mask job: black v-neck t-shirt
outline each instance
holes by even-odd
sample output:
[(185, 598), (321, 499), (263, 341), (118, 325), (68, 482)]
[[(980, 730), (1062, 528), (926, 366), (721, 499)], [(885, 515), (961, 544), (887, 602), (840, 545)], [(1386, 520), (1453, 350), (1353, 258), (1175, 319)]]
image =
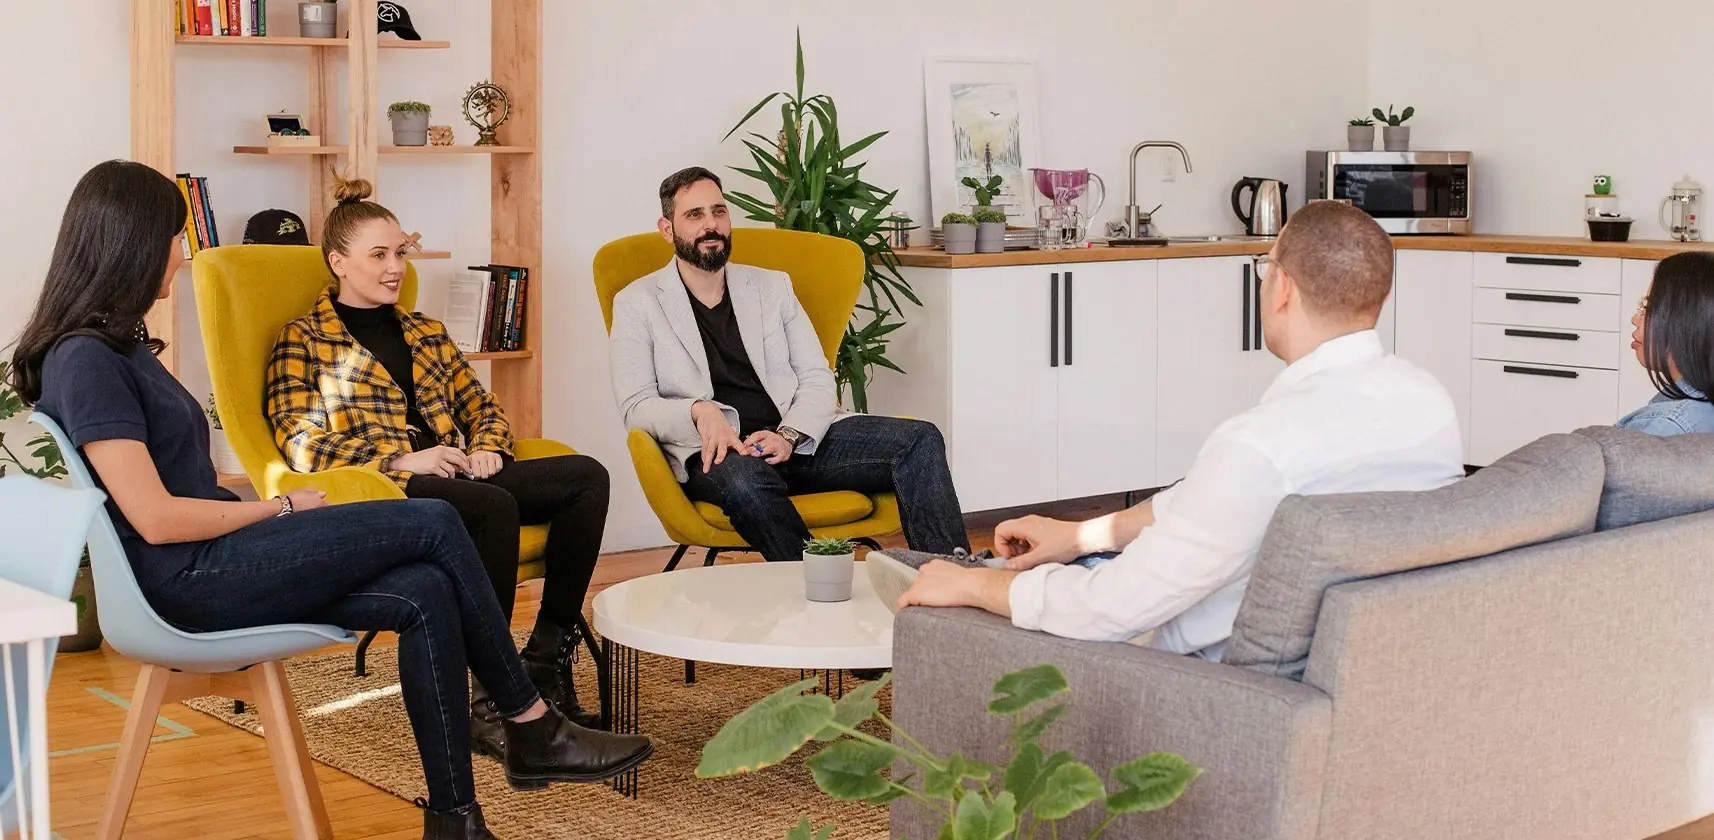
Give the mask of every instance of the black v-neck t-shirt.
[(745, 438), (759, 430), (773, 430), (781, 422), (781, 415), (753, 367), (745, 349), (728, 290), (714, 307), (705, 306), (686, 286), (686, 293), (695, 317), (708, 362), (715, 400), (737, 410), (740, 418), (739, 436)]

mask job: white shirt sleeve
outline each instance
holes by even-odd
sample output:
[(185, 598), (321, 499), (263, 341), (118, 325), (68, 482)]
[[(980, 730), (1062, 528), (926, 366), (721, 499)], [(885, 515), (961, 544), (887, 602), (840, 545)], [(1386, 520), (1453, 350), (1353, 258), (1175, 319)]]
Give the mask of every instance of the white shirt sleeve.
[(1016, 576), (1008, 590), (1013, 623), (1020, 628), (1083, 640), (1123, 641), (1163, 625), (1212, 594), (1247, 574), (1278, 503), (1288, 494), (1286, 478), (1270, 458), (1235, 435), (1215, 432), (1184, 478), (1154, 510), (1155, 520), (1115, 559), (1092, 569), (1075, 565), (1046, 564)]

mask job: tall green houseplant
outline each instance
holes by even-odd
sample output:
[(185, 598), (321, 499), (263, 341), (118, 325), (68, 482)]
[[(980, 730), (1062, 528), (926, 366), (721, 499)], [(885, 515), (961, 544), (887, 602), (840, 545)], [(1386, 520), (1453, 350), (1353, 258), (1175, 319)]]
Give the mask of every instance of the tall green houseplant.
[(805, 67), (800, 33), (796, 43), (796, 92), (775, 92), (756, 104), (723, 139), (729, 139), (772, 102), (780, 100), (781, 127), (773, 138), (755, 133), (745, 142), (756, 167), (733, 169), (763, 183), (772, 197), (765, 199), (734, 191), (727, 198), (748, 214), (749, 220), (767, 222), (779, 228), (813, 232), (848, 239), (862, 248), (868, 266), (865, 277), (866, 301), (861, 299), (839, 347), (834, 371), (842, 399), (849, 390), (850, 406), (858, 412), (868, 411), (867, 390), (875, 366), (905, 372), (886, 356), (889, 335), (903, 325), (900, 298), (920, 306), (920, 301), (900, 272), (898, 260), (886, 236), (893, 223), (884, 216), (898, 191), (884, 191), (862, 179), (863, 164), (852, 159), (888, 133), (878, 132), (842, 146), (835, 103), (827, 94), (804, 96)]

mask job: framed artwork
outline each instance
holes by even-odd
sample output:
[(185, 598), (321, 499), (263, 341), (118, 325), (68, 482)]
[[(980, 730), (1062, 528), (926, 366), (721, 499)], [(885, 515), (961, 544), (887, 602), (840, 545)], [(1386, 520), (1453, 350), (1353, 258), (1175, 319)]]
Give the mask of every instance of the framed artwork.
[(925, 88), (932, 223), (935, 227), (945, 213), (965, 211), (976, 202), (973, 189), (960, 183), (968, 176), (984, 183), (997, 174), (1001, 179), (1001, 191), (991, 202), (1007, 214), (1010, 225), (1033, 226), (1030, 168), (1036, 165), (1039, 139), (1036, 79), (1033, 61), (1020, 59), (932, 58), (925, 61)]

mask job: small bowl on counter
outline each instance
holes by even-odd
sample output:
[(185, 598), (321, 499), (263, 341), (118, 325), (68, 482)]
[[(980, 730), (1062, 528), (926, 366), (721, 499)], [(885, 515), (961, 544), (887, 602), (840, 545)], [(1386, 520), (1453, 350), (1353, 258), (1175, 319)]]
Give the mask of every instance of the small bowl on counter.
[(1628, 241), (1630, 229), (1634, 220), (1629, 217), (1606, 217), (1590, 218), (1586, 220), (1591, 241), (1602, 242), (1623, 242)]

